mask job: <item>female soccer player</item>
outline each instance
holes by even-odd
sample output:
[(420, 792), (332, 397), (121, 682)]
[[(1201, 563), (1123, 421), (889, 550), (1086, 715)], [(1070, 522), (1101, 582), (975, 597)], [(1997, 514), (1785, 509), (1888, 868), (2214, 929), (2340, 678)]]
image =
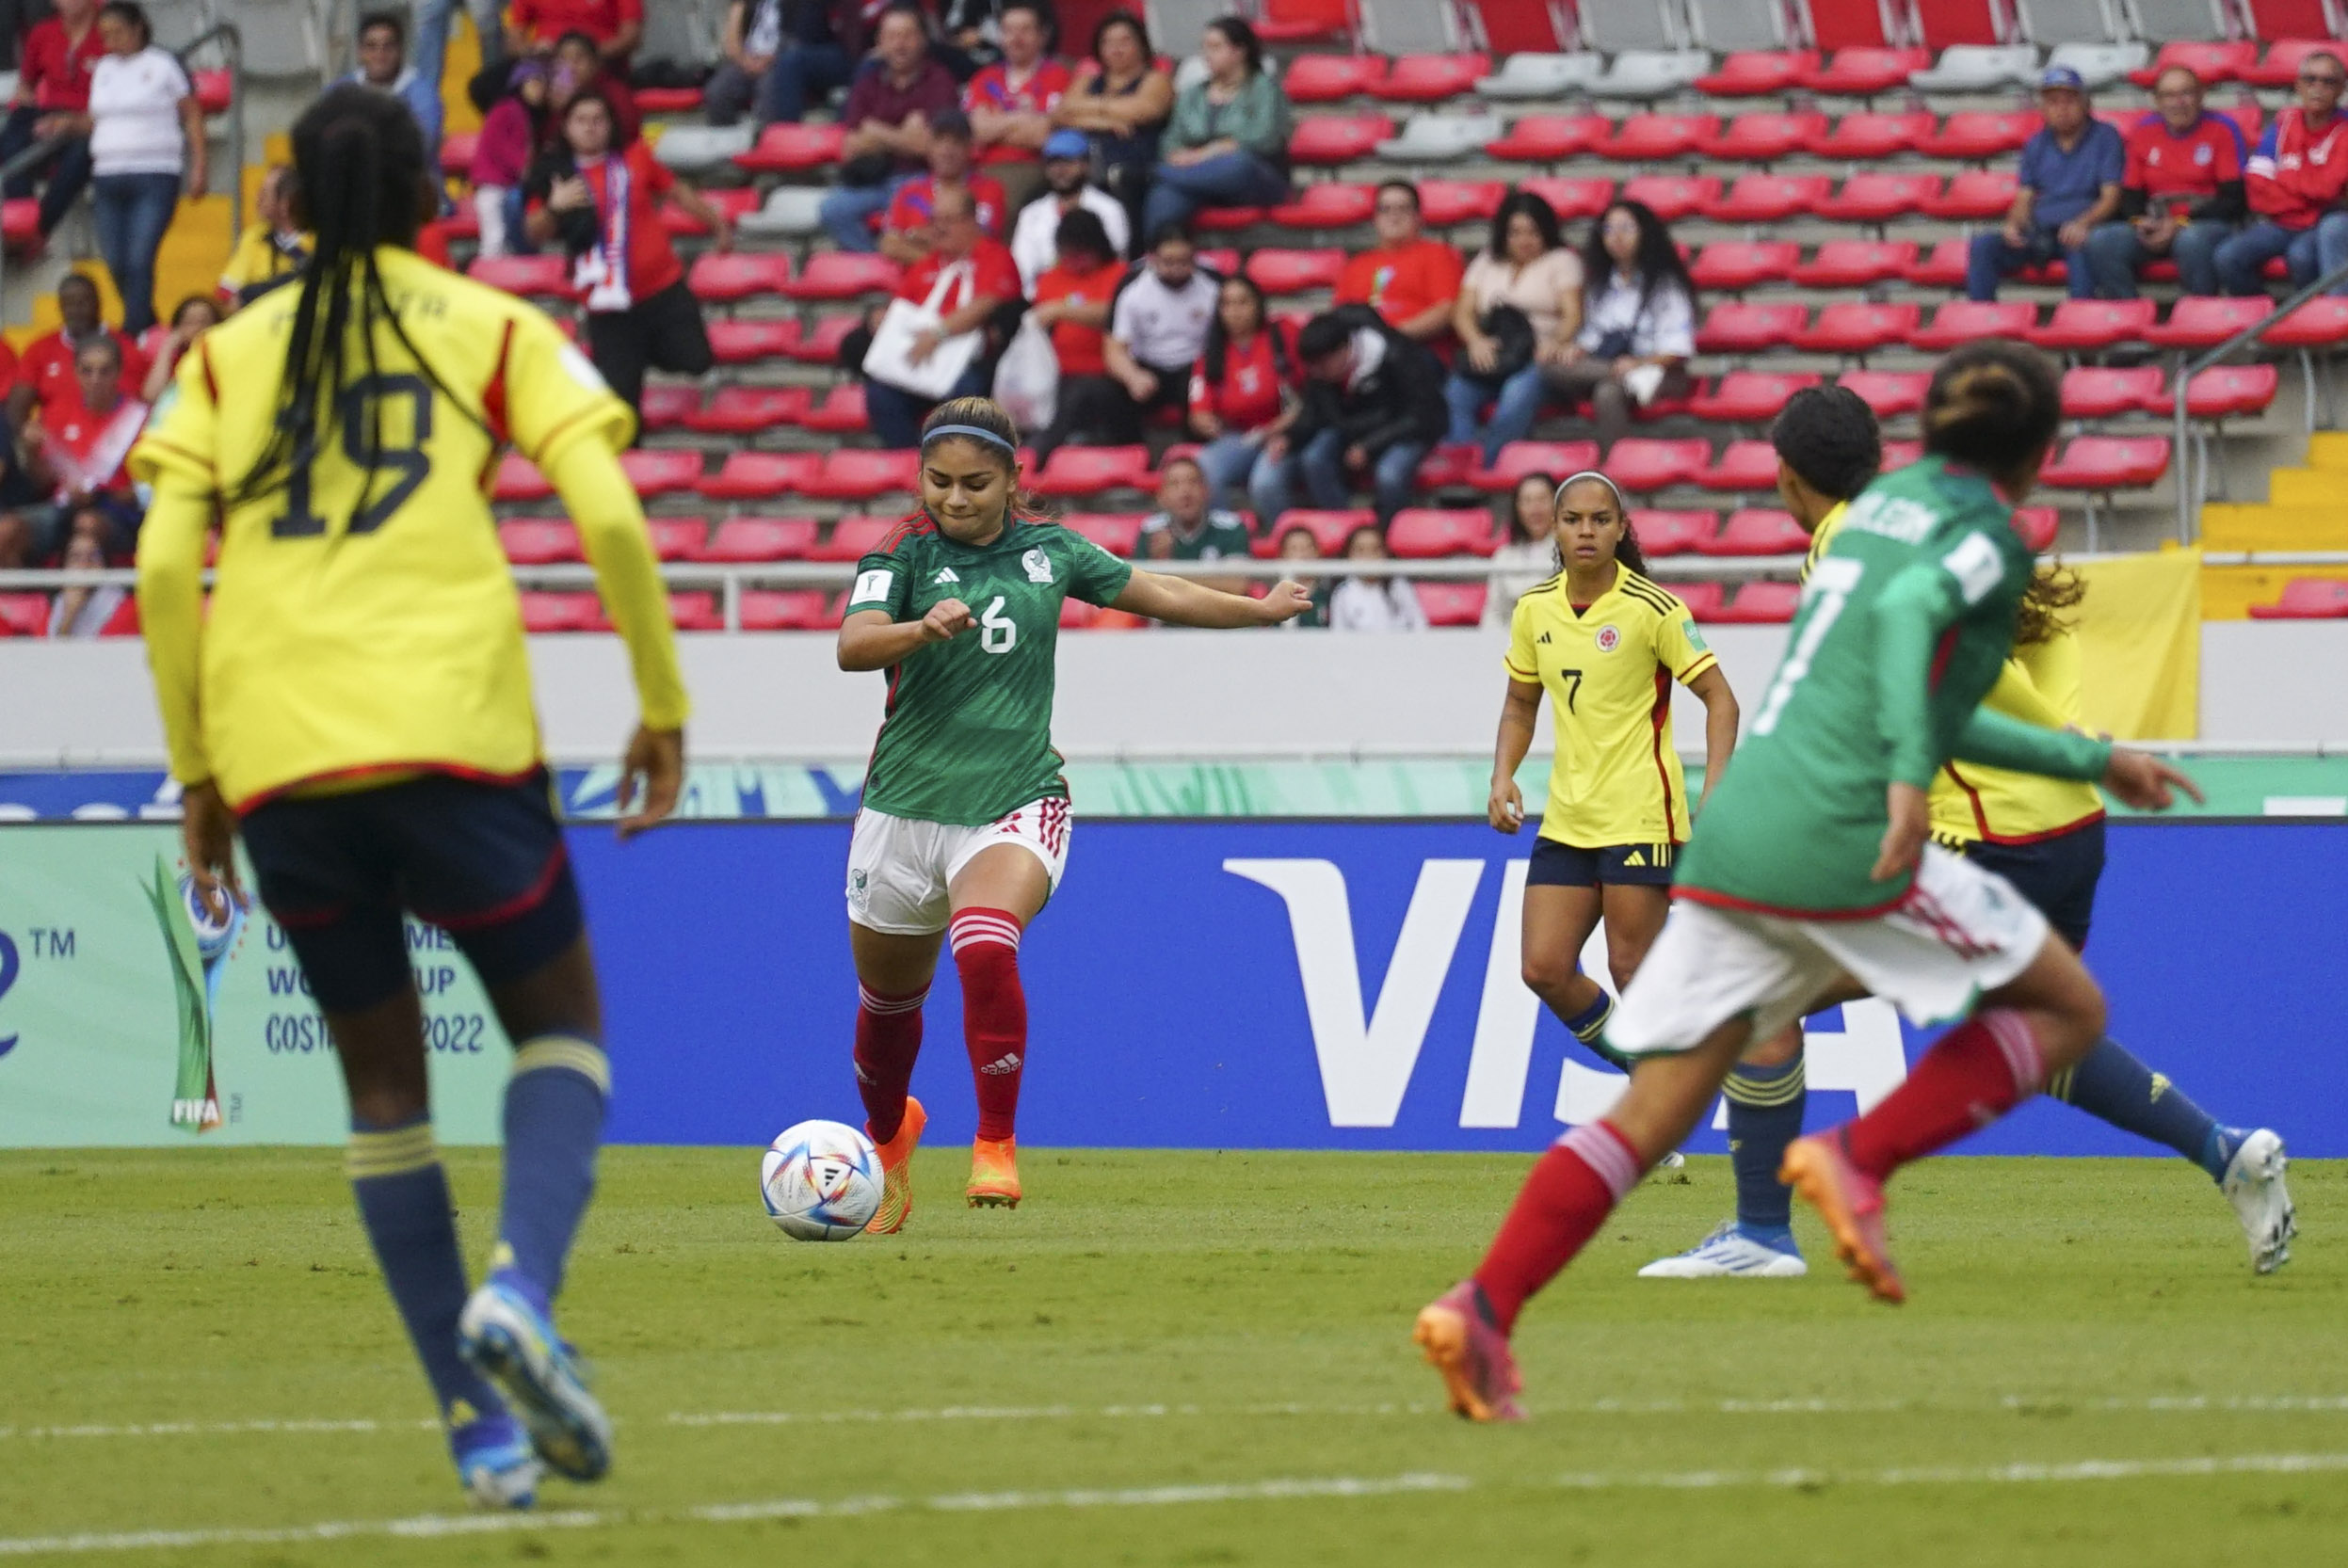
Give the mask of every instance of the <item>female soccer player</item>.
[[(1935, 841), (2005, 877), (2076, 951), (2084, 951), (2104, 856), (2104, 806), (2092, 785), (1954, 761), (1934, 776), (1931, 798)], [(2275, 1131), (2221, 1126), (2178, 1087), (2107, 1036), (2074, 1067), (2049, 1079), (2048, 1093), (2123, 1130), (2163, 1144), (2204, 1170), (2230, 1201), (2245, 1232), (2255, 1272), (2268, 1272), (2287, 1261), (2295, 1221), (2287, 1185), (2285, 1145)], [(1807, 1099), (1799, 1024), (1749, 1050), (1724, 1085), (1737, 1193), (1737, 1216), (1687, 1253), (1658, 1260), (1641, 1271), (1644, 1277), (1788, 1277), (1807, 1272), (1790, 1228), (1790, 1192), (1776, 1178), (1784, 1152), (1801, 1132)], [(1796, 392), (1774, 424), (1781, 495), (1795, 519), (1813, 532), (1812, 563), (1829, 551), (1849, 504), (1873, 477), (1880, 455), (1874, 418), (1864, 403), (1840, 388)], [(1993, 712), (2054, 729), (2079, 721), (2080, 651), (2065, 616), (2084, 592), (2075, 574), (2041, 567), (2018, 608), (2015, 650), (1985, 702)]]
[(1015, 424), (991, 400), (966, 396), (933, 409), (921, 430), (921, 509), (860, 564), (837, 646), (843, 670), (889, 672), (888, 702), (853, 835), (846, 894), (860, 1002), (854, 1056), (860, 1090), (887, 1176), (882, 1205), (867, 1229), (885, 1234), (901, 1228), (911, 1207), (909, 1162), (926, 1118), (908, 1090), (922, 1038), (922, 1010), (946, 934), (965, 995), (965, 1037), (980, 1109), (967, 1199), (973, 1206), (1016, 1206), (1022, 1194), (1016, 1166), (1015, 1111), (1028, 1048), (1026, 1006), (1016, 959), (1022, 934), (1056, 888), (1065, 868), (1072, 822), (1069, 795), (1049, 734), (1060, 608), (1068, 597), (1181, 625), (1214, 629), (1277, 625), (1310, 608), (1307, 590), (1284, 581), (1260, 600), (1137, 568), (1036, 515), (1022, 499)]
[(1562, 570), (1518, 599), (1504, 664), (1508, 683), (1496, 744), (1487, 816), (1495, 830), (1514, 836), (1525, 819), (1516, 775), (1534, 741), (1543, 693), (1547, 692), (1556, 741), (1549, 794), (1531, 858), (1522, 907), (1521, 964), (1524, 981), (1579, 1040), (1599, 1049), (1613, 999), (1579, 968), (1583, 948), (1603, 916), (1612, 977), (1617, 989), (1627, 985), (1665, 920), (1675, 852), (1688, 837), (1690, 818), (1672, 737), (1672, 681), (1685, 685), (1706, 705), (1706, 794), (1718, 779), (1736, 744), (1737, 701), (1684, 603), (1649, 579), (1622, 496), (1603, 474), (1584, 472), (1568, 478), (1554, 493), (1555, 539)]
[[(419, 261), (410, 248), (436, 200), (417, 124), (398, 98), (345, 85), (303, 114), (293, 133), (302, 220), (317, 246), (299, 287), (279, 290), (197, 341), (133, 463), (156, 489), (140, 538), (138, 596), (173, 773), (184, 788), (185, 854), (207, 904), (236, 896), (233, 839), (241, 831), (264, 903), (285, 932), (330, 1028), (351, 1104), (350, 1174), (361, 1216), (438, 1402), (462, 1482), (485, 1504), (529, 1504), (543, 1463), (578, 1480), (596, 1480), (609, 1465), (610, 1426), (550, 1316), (571, 1242), (590, 1194), (608, 1084), (596, 980), (540, 752), (517, 596), (479, 483), (507, 441), (540, 466), (569, 506), (633, 663), (643, 718), (623, 760), (623, 835), (656, 823), (674, 806), (686, 707), (661, 583), (635, 498), (615, 457), (633, 431), (628, 410), (540, 312)], [(489, 1278), (470, 1296), (430, 1119), (420, 1004), (409, 967), (402, 911), (445, 929), (476, 969), (516, 1049), (505, 1107), (505, 1198)], [(201, 584), (204, 538), (217, 514), (223, 543), (207, 616)]]
[(2129, 805), (2163, 809), (2191, 781), (2157, 760), (2082, 734), (2045, 730), (1977, 710), (2003, 666), (2034, 561), (2011, 526), (2011, 507), (2033, 487), (2060, 424), (2060, 392), (2052, 367), (2035, 350), (1991, 340), (1953, 353), (1936, 372), (1922, 414), (1927, 459), (1870, 488), (1810, 577), (1783, 660), (1681, 861), (1674, 910), (1607, 1031), (1610, 1045), (1637, 1059), (1628, 1091), (1606, 1118), (1570, 1131), (1536, 1165), (1478, 1272), (1421, 1312), (1414, 1337), (1443, 1376), (1454, 1410), (1477, 1420), (1515, 1417), (1519, 1380), (1507, 1341), (1522, 1305), (1583, 1247), (1641, 1173), (1682, 1142), (1749, 1044), (1777, 1034), (1849, 976), (1922, 1023), (1961, 1018), (1889, 1096), (1852, 1124), (1792, 1146), (1781, 1175), (1820, 1210), (1850, 1272), (1886, 1302), (1905, 1297), (1883, 1239), (1883, 1183), (1892, 1171), (1996, 1119), (2087, 1053), (2103, 1032), (2104, 999), (2072, 950), (2003, 879), (1928, 842), (1930, 779), (1951, 757), (2103, 784)]

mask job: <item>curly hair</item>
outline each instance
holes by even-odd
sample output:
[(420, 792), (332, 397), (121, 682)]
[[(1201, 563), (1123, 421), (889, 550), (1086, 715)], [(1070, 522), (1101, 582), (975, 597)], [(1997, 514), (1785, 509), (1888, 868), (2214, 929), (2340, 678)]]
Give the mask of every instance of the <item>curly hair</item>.
[(2087, 584), (2078, 572), (2057, 561), (2039, 566), (2018, 609), (2014, 645), (2018, 648), (2042, 645), (2071, 630), (2077, 618), (2066, 613), (2075, 610), (2084, 600)]

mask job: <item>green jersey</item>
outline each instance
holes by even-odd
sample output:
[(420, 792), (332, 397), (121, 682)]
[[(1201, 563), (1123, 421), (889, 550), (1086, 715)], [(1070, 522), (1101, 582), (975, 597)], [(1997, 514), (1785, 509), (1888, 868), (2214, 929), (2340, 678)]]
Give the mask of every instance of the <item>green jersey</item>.
[(1977, 711), (2010, 653), (2018, 605), (2031, 582), (2034, 561), (2011, 526), (2011, 511), (1984, 476), (1929, 458), (1880, 479), (1859, 498), (1809, 573), (1785, 656), (1681, 855), (1675, 888), (1697, 901), (1796, 914), (1856, 916), (1884, 911), (1906, 896), (1910, 878), (1877, 883), (1871, 874), (1888, 826), (1887, 788), (1895, 781), (1925, 789), (1952, 758), (2067, 778), (2099, 779), (2109, 762), (2109, 744)]
[[(1142, 561), (1157, 558), (1189, 561), (1249, 560), (1251, 556), (1251, 537), (1243, 520), (1235, 513), (1214, 508), (1207, 513), (1196, 533), (1185, 536), (1164, 511), (1150, 515), (1145, 523), (1134, 549), (1134, 559)], [(1155, 540), (1166, 537), (1170, 547), (1164, 555), (1157, 555)]]
[(942, 600), (959, 600), (977, 616), (977, 626), (948, 641), (925, 645), (888, 670), (888, 705), (863, 788), (863, 805), (890, 815), (958, 825), (985, 825), (1037, 799), (1068, 793), (1049, 735), (1054, 697), (1056, 637), (1064, 598), (1105, 606), (1122, 593), (1134, 568), (1069, 529), (1015, 520), (993, 543), (975, 547), (957, 543), (918, 513), (880, 549), (861, 558), (846, 612), (884, 610), (897, 622), (917, 621)]

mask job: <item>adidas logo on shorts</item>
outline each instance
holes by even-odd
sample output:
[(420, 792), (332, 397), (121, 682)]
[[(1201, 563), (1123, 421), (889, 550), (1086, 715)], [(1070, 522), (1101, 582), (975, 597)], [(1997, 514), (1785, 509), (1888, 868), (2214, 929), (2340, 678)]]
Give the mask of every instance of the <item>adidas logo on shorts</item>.
[(1006, 1075), (1018, 1071), (1021, 1064), (1021, 1059), (1016, 1052), (1008, 1053), (994, 1062), (986, 1064), (979, 1069), (982, 1073), (997, 1076)]

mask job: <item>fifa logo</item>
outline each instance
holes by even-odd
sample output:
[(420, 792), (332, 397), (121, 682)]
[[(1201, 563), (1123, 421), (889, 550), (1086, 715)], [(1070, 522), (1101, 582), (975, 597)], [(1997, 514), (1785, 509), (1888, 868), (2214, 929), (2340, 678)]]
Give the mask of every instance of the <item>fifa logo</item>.
[(207, 909), (189, 874), (174, 876), (169, 864), (158, 855), (153, 884), (145, 889), (155, 913), (174, 982), (179, 1025), (178, 1074), (169, 1118), (171, 1125), (201, 1133), (222, 1123), (214, 1070), (214, 1019), (220, 980), (245, 929), (246, 912), (233, 897), (223, 895), (227, 913), (217, 918)]

